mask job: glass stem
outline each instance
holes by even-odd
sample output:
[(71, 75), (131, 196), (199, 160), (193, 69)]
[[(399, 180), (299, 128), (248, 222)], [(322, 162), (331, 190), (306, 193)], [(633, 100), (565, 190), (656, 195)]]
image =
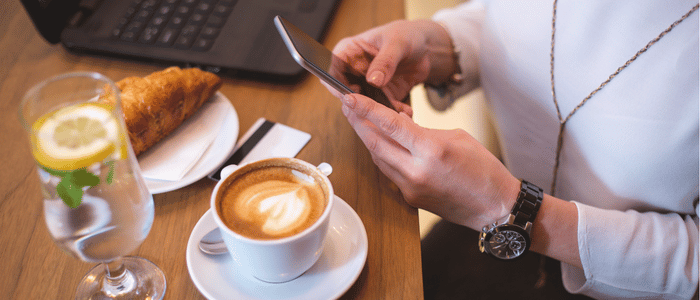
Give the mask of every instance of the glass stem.
[(105, 279), (109, 281), (116, 282), (120, 281), (125, 275), (126, 274), (124, 265), (122, 262), (121, 258), (118, 258), (108, 263), (106, 263), (107, 270), (106, 274)]
[(136, 287), (136, 281), (132, 274), (127, 270), (122, 262), (121, 258), (119, 258), (106, 264), (106, 272), (102, 289), (105, 294), (111, 297), (114, 297), (119, 295), (128, 293)]

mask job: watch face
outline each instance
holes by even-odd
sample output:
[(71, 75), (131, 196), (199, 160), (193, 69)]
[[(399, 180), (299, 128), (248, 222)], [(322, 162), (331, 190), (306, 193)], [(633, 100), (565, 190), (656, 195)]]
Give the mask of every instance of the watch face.
[(512, 225), (506, 224), (495, 227), (486, 237), (484, 246), (490, 254), (498, 258), (507, 260), (516, 258), (522, 255), (529, 247), (530, 242), (528, 233), (520, 227)]

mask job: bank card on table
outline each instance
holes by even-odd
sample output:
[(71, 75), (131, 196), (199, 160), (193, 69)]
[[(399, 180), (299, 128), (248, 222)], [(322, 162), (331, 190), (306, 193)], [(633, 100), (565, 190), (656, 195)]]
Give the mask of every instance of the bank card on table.
[(241, 165), (251, 162), (273, 157), (295, 157), (311, 138), (310, 134), (288, 126), (260, 118), (251, 127), (242, 137), (238, 142), (233, 153), (228, 160), (212, 173), (207, 176), (211, 179), (217, 181), (221, 179), (221, 170), (225, 167), (232, 164)]

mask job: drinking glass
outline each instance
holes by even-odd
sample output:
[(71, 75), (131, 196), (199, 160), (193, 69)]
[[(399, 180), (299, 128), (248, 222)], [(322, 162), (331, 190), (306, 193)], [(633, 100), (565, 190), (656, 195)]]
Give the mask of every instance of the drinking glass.
[(100, 263), (82, 279), (77, 288), (75, 299), (162, 299), (166, 288), (165, 276), (157, 266), (145, 259), (126, 255), (136, 249), (148, 235), (154, 218), (154, 204), (153, 199), (145, 184), (129, 141), (121, 109), (119, 91), (111, 80), (97, 73), (84, 72), (60, 75), (41, 82), (26, 93), (20, 106), (20, 118), (29, 135), (31, 150), (36, 162), (44, 201), (44, 217), (51, 236), (59, 247), (83, 261)]

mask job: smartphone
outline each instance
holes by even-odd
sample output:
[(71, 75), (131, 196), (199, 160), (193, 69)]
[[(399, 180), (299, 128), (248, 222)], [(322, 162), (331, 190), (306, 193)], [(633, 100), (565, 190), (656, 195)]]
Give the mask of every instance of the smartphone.
[[(278, 15), (274, 19), (275, 25), (294, 60), (307, 70), (343, 94), (356, 93), (362, 94), (390, 108), (394, 109), (384, 92), (380, 89), (369, 84), (366, 80), (366, 74), (353, 68), (352, 66), (335, 55), (329, 50), (293, 24)], [(360, 87), (356, 92), (348, 86)]]

